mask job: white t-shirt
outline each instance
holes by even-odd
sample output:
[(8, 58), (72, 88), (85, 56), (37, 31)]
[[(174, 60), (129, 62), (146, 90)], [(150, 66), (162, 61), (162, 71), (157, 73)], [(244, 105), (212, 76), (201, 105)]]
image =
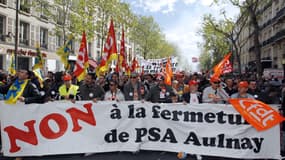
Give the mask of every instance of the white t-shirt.
[(190, 93), (190, 104), (199, 104), (199, 100), (198, 99), (197, 94), (193, 93)]

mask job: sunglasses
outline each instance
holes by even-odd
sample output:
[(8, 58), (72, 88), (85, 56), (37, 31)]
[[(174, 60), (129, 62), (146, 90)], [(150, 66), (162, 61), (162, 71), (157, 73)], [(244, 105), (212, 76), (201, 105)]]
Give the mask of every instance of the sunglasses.
[(212, 82), (215, 84), (220, 84), (220, 82)]
[(130, 77), (133, 79), (138, 78), (136, 77)]
[(111, 86), (115, 86), (115, 84), (108, 84)]

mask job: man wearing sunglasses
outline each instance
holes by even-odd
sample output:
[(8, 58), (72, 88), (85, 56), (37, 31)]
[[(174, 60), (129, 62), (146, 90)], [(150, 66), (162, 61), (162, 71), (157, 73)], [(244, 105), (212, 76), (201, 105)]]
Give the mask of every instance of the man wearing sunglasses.
[(106, 92), (104, 99), (104, 100), (113, 101), (124, 101), (125, 99), (123, 94), (119, 88), (118, 87), (118, 82), (113, 80), (110, 80), (109, 82), (109, 86), (110, 90)]
[(205, 103), (216, 103), (221, 104), (226, 103), (229, 97), (225, 90), (221, 87), (220, 82), (221, 82), (219, 78), (215, 77), (211, 77), (210, 82), (211, 86), (207, 87), (203, 90), (202, 102)]
[(140, 82), (139, 82), (138, 78), (138, 74), (134, 72), (131, 75), (130, 79), (124, 86), (124, 92), (125, 100), (129, 101), (136, 100), (140, 100), (144, 98), (146, 94), (146, 87)]

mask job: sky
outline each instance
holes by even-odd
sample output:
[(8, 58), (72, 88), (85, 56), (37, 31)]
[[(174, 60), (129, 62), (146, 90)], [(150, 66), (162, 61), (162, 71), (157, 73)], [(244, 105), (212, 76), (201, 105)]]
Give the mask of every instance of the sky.
[(238, 14), (238, 9), (230, 4), (225, 4), (217, 5), (213, 4), (213, 0), (123, 0), (131, 5), (132, 11), (136, 14), (148, 16), (153, 16), (155, 20), (160, 26), (162, 30), (165, 35), (167, 40), (173, 43), (178, 46), (179, 52), (181, 57), (183, 57), (181, 64), (184, 65), (188, 63), (191, 67), (193, 71), (199, 71), (198, 63), (192, 63), (192, 57), (199, 57), (200, 53), (200, 49), (197, 47), (198, 42), (202, 42), (202, 39), (197, 32), (201, 29), (201, 25), (204, 14), (208, 14), (210, 13), (218, 19), (224, 18), (221, 14), (221, 9), (225, 10), (227, 17), (235, 18)]

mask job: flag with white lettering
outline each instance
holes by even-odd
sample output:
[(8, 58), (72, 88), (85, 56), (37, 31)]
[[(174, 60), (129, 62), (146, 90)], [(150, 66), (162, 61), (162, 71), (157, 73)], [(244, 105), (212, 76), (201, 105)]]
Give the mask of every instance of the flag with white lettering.
[(278, 112), (273, 109), (268, 105), (260, 101), (252, 99), (244, 98), (239, 98), (235, 99), (229, 99), (229, 101), (240, 114), (255, 128), (259, 131), (267, 130), (268, 129), (276, 125), (285, 120)]

